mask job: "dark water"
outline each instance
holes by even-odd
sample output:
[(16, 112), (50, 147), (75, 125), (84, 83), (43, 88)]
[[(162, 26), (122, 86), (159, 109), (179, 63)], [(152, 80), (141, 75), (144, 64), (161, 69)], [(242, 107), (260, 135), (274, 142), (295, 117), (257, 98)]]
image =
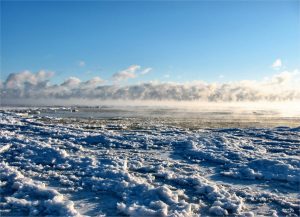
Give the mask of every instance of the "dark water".
[(282, 126), (295, 127), (300, 125), (300, 116), (296, 114), (290, 115), (285, 115), (275, 110), (253, 110), (223, 109), (224, 110), (200, 109), (196, 110), (188, 109), (149, 107), (130, 107), (125, 107), (67, 107), (61, 107), (51, 108), (47, 107), (41, 108), (21, 108), (29, 113), (36, 113), (33, 111), (39, 111), (40, 114), (32, 114), (41, 117), (45, 117), (60, 118), (66, 121), (73, 119), (79, 122), (91, 123), (95, 122), (97, 124), (105, 123), (126, 124), (132, 124), (134, 125), (141, 122), (144, 123), (171, 125), (179, 126), (187, 128), (221, 128), (232, 127), (236, 128), (243, 127), (275, 127)]

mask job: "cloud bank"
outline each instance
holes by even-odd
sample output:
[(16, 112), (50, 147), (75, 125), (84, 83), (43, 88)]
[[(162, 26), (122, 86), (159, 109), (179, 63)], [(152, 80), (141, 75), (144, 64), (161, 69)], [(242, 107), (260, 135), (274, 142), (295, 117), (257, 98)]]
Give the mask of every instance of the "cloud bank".
[[(1, 104), (27, 100), (34, 100), (38, 103), (39, 100), (52, 99), (69, 100), (67, 99), (104, 100), (161, 100), (184, 101), (224, 102), (264, 101), (296, 101), (300, 100), (300, 89), (298, 85), (300, 82), (300, 72), (296, 70), (291, 72), (286, 71), (276, 74), (270, 78), (266, 78), (260, 81), (248, 80), (224, 83), (209, 83), (202, 81), (197, 81), (186, 83), (169, 83), (152, 82), (123, 86), (114, 84), (110, 85), (106, 85), (101, 78), (97, 77), (91, 79), (87, 81), (82, 81), (75, 77), (71, 77), (60, 84), (51, 84), (50, 80), (54, 73), (50, 72), (42, 71), (35, 73), (27, 71), (9, 75), (6, 81), (2, 82), (0, 86), (1, 94)], [(135, 65), (114, 75), (114, 79), (126, 79), (132, 73), (134, 73), (141, 68)]]

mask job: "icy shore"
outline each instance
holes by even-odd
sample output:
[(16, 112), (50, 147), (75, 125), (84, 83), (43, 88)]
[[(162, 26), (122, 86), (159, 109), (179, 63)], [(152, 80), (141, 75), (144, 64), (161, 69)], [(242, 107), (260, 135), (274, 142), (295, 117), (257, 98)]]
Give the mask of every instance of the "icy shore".
[(183, 128), (163, 125), (149, 126), (144, 129), (127, 129), (123, 127), (88, 129), (74, 123), (58, 123), (46, 122), (36, 118), (22, 117), (10, 112), (0, 112), (0, 191), (1, 195), (0, 204), (1, 216), (143, 216), (255, 216), (259, 215), (270, 216), (299, 216), (300, 157), (300, 128), (279, 127), (275, 128), (244, 128), (190, 130)]

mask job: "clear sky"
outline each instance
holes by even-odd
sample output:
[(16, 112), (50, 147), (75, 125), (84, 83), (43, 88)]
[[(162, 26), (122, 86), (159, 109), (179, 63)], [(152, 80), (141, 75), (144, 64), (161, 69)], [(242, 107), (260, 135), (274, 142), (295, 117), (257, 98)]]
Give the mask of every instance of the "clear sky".
[(27, 70), (35, 72), (41, 69), (50, 70), (56, 73), (53, 82), (61, 82), (72, 75), (84, 80), (97, 76), (109, 81), (113, 74), (135, 64), (145, 68), (151, 67), (153, 71), (130, 81), (134, 82), (155, 80), (180, 82), (196, 80), (213, 81), (227, 81), (247, 79), (257, 79), (274, 74), (274, 70), (271, 66), (276, 59), (281, 61), (279, 65), (281, 69), (293, 70), (300, 67), (300, 18), (299, 1), (175, 1), (116, 1), (112, 2), (82, 1), (51, 1), (47, 2), (29, 1), (1, 1), (1, 80), (5, 80), (9, 74)]

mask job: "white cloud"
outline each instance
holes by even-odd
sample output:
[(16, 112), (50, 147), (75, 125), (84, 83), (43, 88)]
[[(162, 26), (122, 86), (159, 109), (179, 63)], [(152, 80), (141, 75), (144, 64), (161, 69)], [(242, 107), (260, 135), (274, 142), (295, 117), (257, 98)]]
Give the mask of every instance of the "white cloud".
[(141, 67), (142, 66), (136, 65), (132, 65), (128, 67), (128, 68), (116, 73), (113, 75), (113, 79), (117, 81), (121, 81), (126, 80), (130, 78), (135, 78), (137, 76), (136, 73)]
[(279, 57), (278, 59), (276, 59), (273, 63), (271, 67), (276, 70), (279, 70), (282, 66), (282, 61)]
[(61, 84), (63, 86), (70, 87), (74, 87), (78, 86), (81, 82), (81, 80), (79, 78), (75, 77), (70, 77)]
[[(36, 73), (32, 73), (28, 71), (12, 74), (0, 86), (1, 92), (0, 99), (13, 99), (14, 103), (19, 99), (25, 100), (30, 99), (34, 99), (38, 102), (39, 99), (86, 99), (109, 100), (169, 100), (186, 101), (227, 102), (250, 101), (265, 101), (300, 100), (300, 89), (298, 85), (300, 81), (300, 72), (296, 70), (291, 72), (286, 71), (276, 74), (270, 78), (259, 81), (247, 80), (224, 83), (207, 83), (203, 81), (197, 81), (186, 83), (173, 83), (150, 82), (127, 86), (109, 85), (103, 85), (103, 80), (98, 77), (93, 78), (87, 81), (82, 81), (75, 77), (71, 77), (61, 84), (51, 85), (47, 82), (50, 75), (43, 71)], [(133, 73), (130, 77), (134, 76), (138, 67), (131, 67), (120, 72), (124, 76), (128, 78), (128, 74)]]
[(10, 89), (14, 89), (23, 88), (25, 87), (23, 86), (36, 85), (43, 82), (44, 83), (45, 82), (55, 74), (53, 72), (49, 72), (42, 70), (34, 74), (27, 70), (24, 71), (19, 73), (13, 73), (9, 75), (5, 83), (5, 86)]
[(135, 73), (131, 73), (127, 71), (123, 71), (116, 73), (113, 75), (113, 79), (117, 81), (127, 80), (127, 79), (131, 78), (135, 78), (136, 76), (136, 74)]
[(114, 74), (112, 76), (115, 81), (123, 81), (131, 78), (135, 78), (139, 76), (148, 74), (152, 69), (151, 67), (146, 68), (142, 69), (143, 68), (139, 65), (132, 65), (127, 68)]
[(148, 74), (151, 70), (152, 72), (152, 68), (150, 67), (144, 69), (139, 73), (142, 75)]
[(86, 65), (85, 61), (81, 60), (80, 60), (78, 64), (80, 67), (84, 67)]
[(104, 80), (99, 77), (95, 77), (87, 81), (82, 83), (82, 87), (87, 88), (94, 88), (98, 86), (103, 83), (104, 83)]

